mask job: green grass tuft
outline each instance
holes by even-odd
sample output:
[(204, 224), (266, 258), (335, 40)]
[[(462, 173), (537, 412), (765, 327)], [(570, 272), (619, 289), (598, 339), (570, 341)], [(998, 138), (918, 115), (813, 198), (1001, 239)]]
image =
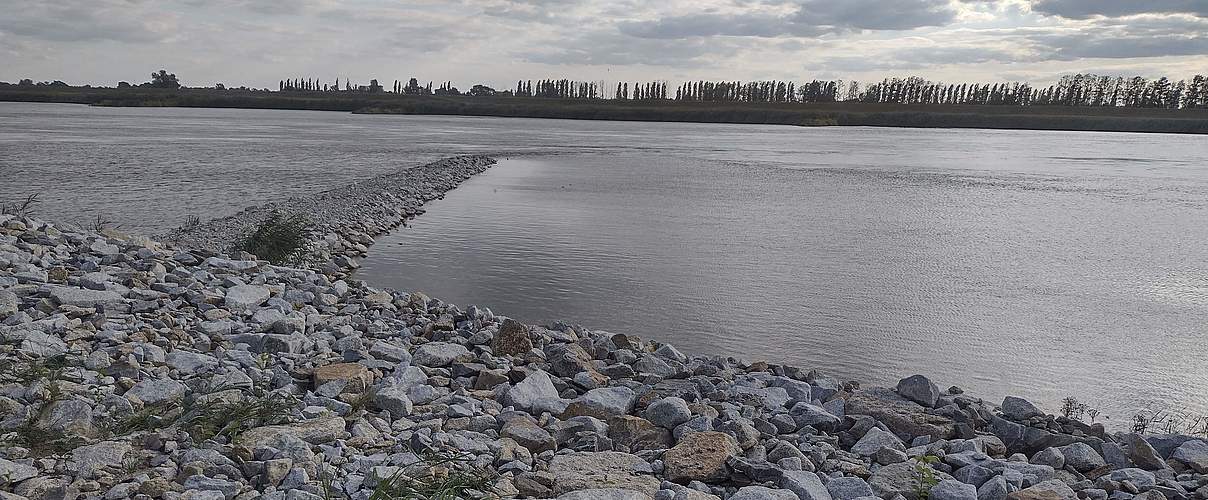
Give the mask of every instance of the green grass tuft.
[(251, 233), (242, 237), (234, 246), (235, 251), (245, 251), (278, 265), (296, 262), (301, 259), (303, 249), (308, 239), (310, 222), (304, 215), (298, 214), (287, 216), (275, 211), (266, 219)]

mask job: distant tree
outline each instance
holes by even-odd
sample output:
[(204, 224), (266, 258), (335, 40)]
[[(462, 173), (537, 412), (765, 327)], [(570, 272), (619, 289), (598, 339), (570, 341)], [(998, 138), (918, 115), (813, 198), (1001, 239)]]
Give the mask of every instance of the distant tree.
[(34, 86), (34, 83), (32, 79), (26, 78), (25, 79), (21, 79), (18, 84), (20, 86), (27, 87)]
[(472, 96), (494, 96), (497, 92), (496, 90), (488, 86), (480, 84), (475, 84), (477, 85), (473, 85), (468, 94)]
[(169, 73), (162, 69), (157, 72), (151, 74), (151, 81), (146, 84), (147, 86), (157, 88), (176, 89), (182, 87), (181, 86), (175, 74)]
[(371, 79), (370, 84), (367, 90), (372, 93), (381, 93), (384, 89), (379, 83), (377, 79)]
[(121, 81), (117, 83), (117, 88), (122, 89), (127, 89), (131, 87), (130, 83), (125, 81)]
[(222, 83), (216, 83), (215, 85), (215, 89), (218, 90), (226, 90), (226, 88), (224, 84)]

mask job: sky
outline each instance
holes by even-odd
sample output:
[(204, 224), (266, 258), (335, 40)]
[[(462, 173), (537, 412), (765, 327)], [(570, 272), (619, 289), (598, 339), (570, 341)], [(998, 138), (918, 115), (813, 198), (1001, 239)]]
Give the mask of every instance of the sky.
[(366, 83), (374, 77), (389, 87), (393, 80), (450, 81), (464, 90), (479, 82), (501, 89), (514, 87), (518, 79), (563, 78), (587, 81), (784, 80), (837, 79), (866, 81), (913, 75), (944, 82), (1026, 81), (1045, 85), (1069, 73), (1187, 77), (1208, 72), (1208, 0), (417, 0), (0, 0), (0, 81), (15, 82), (22, 78), (111, 86), (120, 81), (145, 82), (160, 67), (176, 74), (184, 85), (275, 87), (281, 78), (305, 77)]

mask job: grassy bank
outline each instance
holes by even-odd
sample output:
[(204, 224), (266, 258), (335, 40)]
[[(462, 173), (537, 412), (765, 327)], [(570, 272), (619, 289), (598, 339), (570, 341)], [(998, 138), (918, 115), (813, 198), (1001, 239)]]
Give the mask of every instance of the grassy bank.
[(803, 126), (862, 126), (1112, 131), (1208, 134), (1208, 110), (1187, 110), (1048, 106), (930, 105), (874, 104), (850, 102), (826, 103), (755, 103), (561, 99), (516, 97), (427, 96), (346, 92), (276, 92), (200, 89), (166, 90), (162, 89), (12, 88), (0, 90), (0, 101), (76, 103), (103, 106), (155, 106), (316, 110), (367, 113), (490, 116), (541, 118), (798, 125)]

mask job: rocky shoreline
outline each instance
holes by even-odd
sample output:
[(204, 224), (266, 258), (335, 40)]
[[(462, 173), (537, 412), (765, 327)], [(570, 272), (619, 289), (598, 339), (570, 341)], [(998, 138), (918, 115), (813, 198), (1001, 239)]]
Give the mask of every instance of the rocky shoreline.
[(302, 259), (306, 266), (340, 277), (346, 276), (359, 267), (358, 260), (365, 256), (375, 237), (399, 226), (409, 219), (422, 214), (424, 204), (438, 198), (464, 181), (495, 164), (496, 160), (486, 156), (457, 156), (422, 165), (406, 168), (311, 195), (250, 207), (234, 215), (175, 229), (160, 237), (161, 241), (188, 248), (204, 250), (217, 254), (233, 254), (233, 244), (275, 213), (288, 217), (301, 215), (309, 224), (312, 237)]
[[(330, 263), (315, 271), (220, 255), (223, 241), (263, 212), (249, 211), (167, 243), (0, 214), (0, 500), (77, 498), (100, 499), (242, 500), (246, 499), (529, 498), (660, 500), (865, 500), (1208, 499), (1208, 444), (1203, 437), (1109, 433), (1102, 426), (1045, 414), (1023, 399), (1007, 397), (1000, 405), (938, 386), (920, 374), (902, 379), (894, 388), (862, 387), (809, 369), (715, 356), (686, 356), (669, 344), (565, 324), (527, 326), (483, 308), (455, 306), (421, 294), (377, 289), (339, 276), (348, 269), (337, 257), (363, 252), (356, 234), (369, 235), (419, 210), (413, 207), (361, 217), (355, 212), (333, 214), (325, 221), (359, 221), (347, 234), (331, 226)], [(365, 197), (369, 207), (386, 207), (389, 200), (419, 200), (489, 162), (481, 157), (462, 157), (455, 169), (431, 169), (428, 188)]]

